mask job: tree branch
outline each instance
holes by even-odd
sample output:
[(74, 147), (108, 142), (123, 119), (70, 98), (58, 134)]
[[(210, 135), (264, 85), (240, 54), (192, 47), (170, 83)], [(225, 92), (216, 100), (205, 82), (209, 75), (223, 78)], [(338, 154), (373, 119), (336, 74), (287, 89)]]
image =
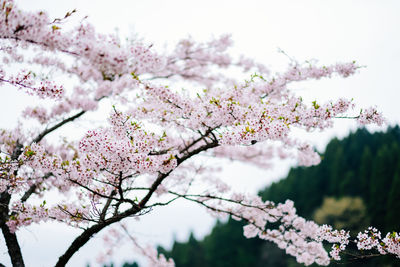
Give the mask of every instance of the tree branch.
[(115, 195), (117, 191), (113, 190), (110, 195), (110, 199), (109, 197), (100, 215), (100, 221), (104, 221), (105, 217), (107, 213), (107, 211), (113, 199), (111, 197)]
[(0, 225), (6, 244), (8, 249), (8, 253), (11, 259), (12, 265), (15, 267), (25, 267), (20, 247), (15, 233), (11, 233), (6, 223), (2, 220), (0, 223)]
[(83, 246), (89, 241), (91, 237), (99, 232), (106, 227), (112, 224), (130, 216), (136, 214), (141, 211), (141, 208), (133, 207), (118, 215), (116, 215), (99, 223), (94, 225), (87, 229), (73, 241), (67, 250), (59, 259), (55, 266), (56, 267), (64, 267), (73, 255)]
[[(6, 223), (9, 217), (9, 208), (8, 206), (11, 200), (11, 196), (7, 189), (0, 194), (0, 225), (8, 250), (13, 266), (21, 267), (25, 266), (24, 263), (21, 250), (15, 233), (11, 233), (7, 224)], [(23, 145), (17, 140), (15, 147), (11, 156), (11, 160), (16, 160), (22, 152)], [(14, 171), (14, 175), (17, 175), (17, 171)]]
[[(142, 200), (138, 204), (127, 210), (121, 213), (117, 214), (94, 225), (87, 229), (80, 235), (74, 240), (67, 250), (59, 259), (55, 267), (60, 267), (65, 266), (72, 256), (83, 246), (88, 242), (93, 235), (99, 232), (106, 227), (125, 218), (129, 217), (138, 213), (144, 209), (146, 204), (149, 200), (158, 187), (162, 182), (173, 170), (172, 170), (167, 173), (163, 174), (160, 173), (156, 180), (149, 189), (149, 191)], [(218, 142), (213, 142), (198, 148), (187, 154), (181, 158), (177, 158), (177, 167), (183, 162), (193, 156), (203, 151), (205, 151), (211, 148), (218, 146)], [(113, 199), (113, 197), (105, 196), (109, 199)]]
[(33, 139), (31, 143), (38, 143), (48, 134), (54, 131), (67, 123), (72, 121), (78, 118), (87, 112), (83, 110), (76, 114), (60, 122), (52, 127), (48, 129), (46, 129), (41, 133), (34, 139)]
[(8, 249), (8, 253), (11, 259), (11, 261), (14, 267), (25, 267), (20, 247), (17, 239), (16, 234), (11, 232), (6, 222), (8, 219), (9, 210), (8, 205), (12, 196), (6, 191), (0, 195), (0, 204), (1, 202), (0, 209), (0, 227), (2, 231), (6, 245)]
[[(32, 185), (31, 185), (29, 189), (25, 192), (20, 201), (23, 202), (27, 201), (30, 196), (34, 193), (37, 187), (37, 183), (36, 183)], [(46, 179), (52, 175), (52, 173), (48, 173), (44, 175), (42, 179)]]

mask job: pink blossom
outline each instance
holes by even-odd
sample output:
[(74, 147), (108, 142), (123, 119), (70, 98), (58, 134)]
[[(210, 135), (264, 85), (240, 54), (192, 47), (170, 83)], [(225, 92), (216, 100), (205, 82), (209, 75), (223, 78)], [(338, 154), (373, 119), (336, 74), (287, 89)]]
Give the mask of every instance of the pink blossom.
[[(0, 130), (0, 193), (5, 194), (0, 207), (7, 207), (1, 215), (12, 233), (32, 224), (58, 221), (83, 230), (78, 240), (87, 240), (102, 229), (133, 217), (138, 218), (179, 198), (197, 203), (216, 216), (230, 216), (247, 224), (243, 229), (246, 238), (256, 237), (273, 242), (300, 263), (326, 265), (332, 260), (338, 260), (350, 241), (355, 241), (360, 250), (376, 250), (381, 254), (400, 255), (398, 233), (389, 233), (382, 239), (379, 231), (371, 228), (359, 234), (356, 240), (351, 239), (348, 232), (325, 225), (320, 226), (297, 215), (294, 203), (288, 200), (283, 203), (264, 201), (258, 196), (233, 191), (229, 183), (219, 180), (217, 167), (205, 165), (201, 159), (218, 157), (250, 163), (262, 168), (270, 168), (278, 159), (295, 158), (300, 165), (310, 166), (320, 163), (320, 157), (311, 145), (293, 136), (294, 129), (309, 131), (322, 130), (332, 127), (336, 118), (352, 118), (363, 124), (374, 123), (380, 125), (385, 121), (375, 108), (363, 109), (360, 114), (351, 115), (356, 105), (350, 100), (343, 98), (322, 103), (317, 100), (307, 103), (290, 88), (292, 83), (338, 76), (345, 77), (355, 74), (359, 67), (353, 62), (322, 66), (314, 62), (293, 62), (282, 73), (272, 73), (266, 66), (244, 56), (236, 58), (227, 51), (233, 42), (228, 34), (201, 44), (188, 37), (180, 41), (168, 52), (161, 54), (149, 44), (135, 40), (121, 41), (118, 36), (98, 33), (93, 25), (84, 21), (70, 30), (65, 30), (63, 25), (74, 12), (68, 12), (63, 19), (50, 19), (46, 12), (25, 12), (12, 0), (1, 0), (0, 5), (0, 31), (2, 60), (5, 64), (0, 67), (0, 86), (10, 85), (46, 100), (45, 104), (32, 103), (22, 112), (21, 121), (15, 129)], [(126, 227), (122, 233), (112, 228), (104, 240), (111, 245), (98, 259), (104, 260), (113, 252), (112, 245), (119, 245), (122, 238), (134, 245), (134, 250), (147, 256), (152, 266), (174, 266), (173, 261), (157, 254), (155, 248), (139, 246)], [(76, 139), (65, 139), (55, 144), (49, 136), (63, 135), (66, 124), (83, 129), (84, 134)], [(87, 114), (98, 110), (108, 102), (110, 113), (105, 119), (98, 115), (99, 127), (91, 126), (85, 119)], [(248, 76), (248, 80), (242, 81), (228, 75), (230, 69), (238, 69)], [(65, 253), (58, 263), (63, 266), (79, 248), (72, 246), (73, 253)], [(48, 192), (56, 192), (61, 198), (47, 203)], [(323, 242), (334, 245), (329, 253), (324, 249)], [(58, 83), (65, 78), (71, 82), (67, 87)], [(37, 128), (30, 127), (32, 119), (37, 120)], [(182, 82), (190, 89), (180, 89)], [(270, 229), (272, 223), (278, 227)]]

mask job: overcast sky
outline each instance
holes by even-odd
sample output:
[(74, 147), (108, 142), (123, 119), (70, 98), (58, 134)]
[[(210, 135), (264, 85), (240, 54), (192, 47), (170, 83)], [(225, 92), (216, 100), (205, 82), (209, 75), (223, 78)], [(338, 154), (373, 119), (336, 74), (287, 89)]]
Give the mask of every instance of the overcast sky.
[[(171, 45), (178, 40), (191, 35), (194, 39), (203, 40), (225, 33), (231, 33), (235, 43), (232, 52), (244, 54), (266, 64), (272, 69), (280, 69), (288, 63), (288, 59), (277, 51), (279, 47), (292, 57), (300, 61), (311, 59), (317, 59), (323, 64), (356, 60), (359, 64), (367, 66), (356, 75), (347, 79), (332, 79), (306, 83), (296, 86), (296, 90), (307, 99), (334, 99), (341, 96), (352, 97), (360, 107), (365, 106), (376, 105), (388, 119), (389, 124), (393, 125), (400, 122), (399, 98), (400, 56), (400, 1), (336, 0), (294, 1), (246, 1), (204, 0), (200, 1), (156, 0), (133, 0), (125, 1), (93, 0), (87, 1), (67, 0), (16, 0), (20, 7), (27, 10), (45, 9), (54, 17), (61, 17), (68, 11), (77, 9), (80, 17), (88, 15), (88, 20), (94, 24), (99, 32), (113, 32), (117, 28), (122, 37), (134, 33), (159, 47), (166, 43)], [(137, 236), (154, 244), (169, 245), (174, 236), (181, 240), (186, 239), (191, 228), (197, 237), (201, 237), (210, 231), (214, 221), (203, 209), (180, 202), (168, 208), (157, 210), (139, 222), (128, 221)], [(30, 227), (26, 230), (21, 231), (20, 238), (27, 266), (51, 266), (78, 232), (74, 230), (68, 230), (56, 224)], [(226, 169), (222, 175), (237, 187), (250, 192), (255, 192), (273, 180), (283, 176), (287, 171), (287, 164), (279, 166), (271, 172), (240, 164), (225, 165)], [(310, 140), (321, 150), (332, 136), (344, 137), (350, 130), (356, 129), (356, 123), (339, 121), (337, 125), (325, 134), (317, 133), (304, 137)], [(97, 251), (102, 249), (102, 241), (97, 236), (73, 258), (68, 266), (83, 266), (96, 257)], [(15, 98), (4, 101), (3, 110), (20, 110), (26, 102), (16, 99), (16, 95), (0, 92), (0, 98)], [(120, 249), (114, 260), (118, 262), (125, 260), (133, 260), (135, 256), (128, 245)], [(7, 127), (19, 112), (12, 112), (6, 116), (0, 117), (0, 127)], [(0, 249), (0, 262), (10, 265), (4, 244)], [(246, 169), (246, 181), (243, 181), (244, 171)]]

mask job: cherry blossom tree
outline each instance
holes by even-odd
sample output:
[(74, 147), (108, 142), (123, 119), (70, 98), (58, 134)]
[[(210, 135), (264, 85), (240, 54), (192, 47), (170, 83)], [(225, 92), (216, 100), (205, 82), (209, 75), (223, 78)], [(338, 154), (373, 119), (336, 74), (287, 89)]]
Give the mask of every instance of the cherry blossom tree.
[[(313, 146), (293, 136), (293, 128), (307, 131), (322, 130), (332, 127), (335, 119), (351, 118), (362, 124), (374, 123), (381, 125), (384, 121), (380, 113), (372, 107), (357, 111), (352, 100), (342, 98), (324, 103), (317, 102), (307, 103), (289, 87), (293, 83), (336, 76), (347, 77), (357, 72), (359, 66), (354, 62), (323, 66), (313, 62), (291, 62), (285, 72), (272, 73), (264, 65), (244, 56), (236, 58), (227, 52), (232, 42), (228, 35), (199, 44), (190, 38), (179, 41), (175, 47), (162, 53), (138, 39), (122, 41), (115, 35), (107, 35), (96, 32), (94, 26), (84, 20), (72, 28), (67, 22), (75, 11), (67, 12), (64, 18), (52, 18), (45, 12), (25, 12), (11, 0), (1, 0), (0, 5), (0, 50), (3, 62), (0, 68), (0, 83), (4, 91), (15, 87), (31, 95), (35, 101), (22, 112), (16, 128), (0, 130), (0, 225), (13, 266), (25, 266), (16, 234), (18, 230), (31, 224), (55, 221), (83, 230), (57, 260), (56, 266), (65, 266), (71, 257), (96, 234), (105, 229), (109, 229), (106, 239), (111, 246), (123, 236), (131, 241), (140, 253), (148, 256), (152, 266), (174, 266), (173, 261), (157, 254), (156, 249), (141, 247), (123, 223), (127, 218), (144, 216), (154, 208), (165, 206), (178, 199), (184, 199), (202, 206), (217, 216), (229, 215), (236, 219), (245, 221), (244, 234), (247, 238), (256, 237), (274, 242), (301, 263), (327, 265), (333, 260), (340, 260), (340, 254), (350, 242), (355, 242), (360, 250), (375, 250), (371, 253), (400, 255), (400, 236), (394, 232), (382, 237), (380, 232), (372, 227), (352, 239), (346, 230), (336, 230), (327, 225), (320, 226), (297, 215), (293, 202), (277, 203), (262, 201), (259, 196), (243, 194), (232, 189), (215, 175), (216, 169), (202, 164), (201, 157), (227, 158), (269, 169), (274, 159), (297, 158), (298, 164), (306, 166), (318, 164), (320, 159)], [(101, 103), (111, 103), (108, 116), (98, 111), (98, 117), (105, 119), (80, 136), (55, 143), (53, 137), (72, 124), (84, 121), (86, 116), (99, 110)], [(230, 70), (247, 75), (247, 79), (232, 77)], [(324, 248), (323, 243), (333, 243), (329, 253)], [(49, 199), (47, 194), (56, 192), (59, 199)], [(280, 224), (278, 228), (270, 228), (269, 223)]]

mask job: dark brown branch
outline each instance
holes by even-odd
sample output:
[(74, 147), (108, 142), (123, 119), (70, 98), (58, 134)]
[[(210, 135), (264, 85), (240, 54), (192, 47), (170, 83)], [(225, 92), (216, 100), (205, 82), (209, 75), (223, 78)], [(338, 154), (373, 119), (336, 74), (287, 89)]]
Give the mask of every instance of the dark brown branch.
[[(157, 178), (149, 189), (149, 191), (138, 204), (136, 204), (131, 208), (121, 213), (118, 213), (111, 217), (94, 225), (87, 229), (80, 235), (74, 240), (67, 250), (59, 259), (59, 260), (55, 266), (60, 267), (65, 266), (72, 256), (83, 246), (88, 242), (93, 235), (99, 232), (106, 227), (125, 218), (138, 214), (145, 209), (145, 206), (151, 197), (158, 187), (162, 182), (172, 171), (172, 170), (167, 173), (160, 173)], [(193, 156), (199, 153), (218, 146), (218, 142), (214, 142), (200, 147), (192, 151), (181, 158), (177, 158), (177, 167), (183, 162)], [(111, 199), (113, 197), (106, 196), (105, 197)]]
[(73, 241), (67, 250), (59, 259), (55, 267), (64, 267), (73, 255), (84, 245), (90, 240), (92, 236), (96, 234), (106, 227), (112, 224), (130, 216), (137, 214), (141, 209), (134, 207), (118, 215), (112, 217), (92, 226), (87, 229)]
[(8, 205), (12, 196), (5, 190), (0, 196), (0, 225), (8, 251), (12, 263), (14, 267), (25, 267), (20, 247), (15, 233), (11, 233), (11, 232), (6, 222), (9, 216), (9, 210)]
[(209, 149), (214, 148), (220, 145), (217, 143), (219, 142), (215, 141), (211, 143), (207, 143), (207, 144), (196, 149), (185, 155), (181, 158), (177, 158), (178, 165), (179, 165), (184, 161), (191, 157)]
[[(139, 203), (139, 207), (144, 207), (158, 187), (162, 182), (172, 171), (172, 170), (167, 173), (163, 174), (160, 173), (158, 177), (155, 182), (151, 186), (149, 191), (146, 195)], [(183, 162), (189, 158), (199, 153), (215, 147), (218, 146), (218, 142), (214, 142), (205, 145), (194, 150), (187, 154), (181, 158), (177, 158), (177, 166), (178, 166)]]
[(32, 185), (31, 185), (29, 189), (25, 192), (21, 199), (21, 202), (25, 202), (35, 191), (37, 187), (37, 186), (38, 185), (34, 184)]
[(121, 200), (123, 200), (124, 199), (122, 186), (123, 176), (123, 174), (121, 170), (119, 177), (118, 190), (118, 192)]
[[(279, 218), (276, 216), (268, 212), (268, 210), (274, 208), (275, 206), (273, 203), (261, 206), (248, 204), (244, 203), (243, 200), (235, 200), (227, 198), (216, 196), (211, 195), (209, 194), (205, 195), (199, 194), (181, 194), (169, 190), (168, 193), (169, 193), (178, 197), (193, 201), (200, 203), (200, 202), (206, 204), (204, 203), (208, 200), (219, 200), (227, 202), (232, 203), (245, 207), (257, 209), (261, 211), (269, 214), (269, 216), (273, 217), (278, 220)], [(201, 201), (197, 199), (192, 199), (194, 198), (207, 198), (207, 200)], [(234, 214), (229, 214), (232, 215)]]
[[(78, 221), (87, 221), (89, 222), (98, 223), (98, 221), (89, 217), (84, 215), (85, 214), (80, 213), (77, 211), (74, 213), (68, 210), (60, 205), (58, 205), (58, 208), (63, 212), (68, 215), (72, 218)], [(57, 219), (53, 217), (52, 217), (52, 219)], [(78, 227), (82, 229), (84, 228), (80, 227)]]
[(16, 82), (0, 78), (0, 82), (4, 82), (17, 87), (30, 89), (34, 91), (38, 89), (37, 88), (27, 85), (21, 82)]
[[(27, 201), (30, 196), (34, 193), (38, 186), (38, 184), (36, 183), (32, 185), (31, 185), (29, 189), (25, 192), (21, 199), (21, 202), (23, 202)], [(45, 174), (42, 178), (42, 179), (46, 179), (52, 175), (52, 173), (49, 173)]]
[[(24, 266), (24, 263), (21, 250), (15, 233), (11, 233), (6, 223), (9, 218), (9, 210), (8, 206), (11, 198), (11, 195), (6, 191), (0, 194), (0, 225), (9, 253), (10, 258), (12, 263), (14, 267), (16, 266), (20, 267)], [(82, 111), (69, 118), (62, 121), (54, 126), (50, 128), (45, 130), (36, 137), (33, 141), (37, 143), (41, 141), (46, 135), (57, 129), (67, 123), (83, 115), (86, 111)], [(21, 154), (23, 150), (23, 146), (18, 140), (11, 156), (11, 160), (17, 160)], [(22, 202), (26, 201), (34, 192), (37, 186), (33, 184), (25, 193), (21, 199)], [(15, 170), (15, 176), (17, 173)]]
[(50, 128), (46, 129), (37, 136), (32, 142), (33, 143), (38, 143), (48, 134), (54, 131), (67, 123), (72, 121), (78, 118), (87, 112), (83, 110), (76, 114), (62, 121)]
[(210, 134), (212, 134), (212, 131), (219, 127), (219, 126), (216, 127), (207, 129), (207, 131), (203, 134), (200, 132), (201, 137), (200, 137), (192, 142), (192, 143), (184, 148), (181, 152), (181, 153), (185, 153), (183, 152), (187, 151), (196, 144), (202, 140), (203, 140)]
[[(17, 41), (25, 42), (28, 43), (45, 47), (49, 48), (49, 46), (47, 43), (39, 42), (29, 39), (22, 39), (18, 37), (14, 36), (0, 36), (0, 39), (11, 39)], [(72, 55), (73, 56), (77, 57), (81, 56), (77, 53), (63, 49), (58, 48), (56, 49), (66, 54)]]
[(138, 206), (140, 207), (144, 207), (158, 187), (162, 182), (172, 171), (172, 170), (167, 173), (164, 174), (160, 173), (155, 181), (150, 188), (149, 192), (146, 195), (139, 203)]
[(18, 158), (21, 154), (23, 150), (22, 151), (23, 147), (23, 146), (19, 141), (18, 139), (15, 147), (11, 156), (11, 160), (17, 160)]
[(148, 206), (145, 207), (147, 208), (151, 208), (157, 206), (164, 206), (168, 205), (178, 199), (182, 197), (179, 196), (177, 196), (173, 198), (168, 201), (164, 202), (159, 202), (152, 204)]
[[(0, 225), (8, 250), (13, 266), (23, 267), (24, 263), (21, 250), (15, 233), (11, 233), (7, 224), (6, 223), (9, 217), (9, 208), (8, 206), (10, 202), (11, 196), (8, 192), (8, 189), (0, 194)], [(11, 160), (15, 160), (19, 157), (22, 152), (23, 145), (17, 140), (15, 147), (11, 156)], [(13, 175), (17, 175), (17, 171), (15, 171)]]
[(135, 202), (129, 199), (119, 199), (114, 197), (115, 194), (108, 196), (100, 193), (96, 191), (95, 191), (87, 186), (84, 185), (70, 178), (69, 177), (69, 181), (85, 189), (90, 192), (103, 198), (114, 200), (118, 202), (127, 202), (133, 205), (136, 205)]
[[(108, 199), (100, 215), (100, 221), (104, 221), (105, 217), (107, 213), (107, 211), (113, 199), (111, 198), (108, 198)], [(113, 190), (110, 195), (110, 197), (114, 196), (117, 193), (115, 192), (117, 191)]]
[(11, 259), (12, 265), (15, 267), (25, 267), (19, 244), (16, 236), (15, 233), (11, 233), (7, 225), (4, 221), (1, 221), (0, 224), (1, 229), (8, 249), (8, 253)]

